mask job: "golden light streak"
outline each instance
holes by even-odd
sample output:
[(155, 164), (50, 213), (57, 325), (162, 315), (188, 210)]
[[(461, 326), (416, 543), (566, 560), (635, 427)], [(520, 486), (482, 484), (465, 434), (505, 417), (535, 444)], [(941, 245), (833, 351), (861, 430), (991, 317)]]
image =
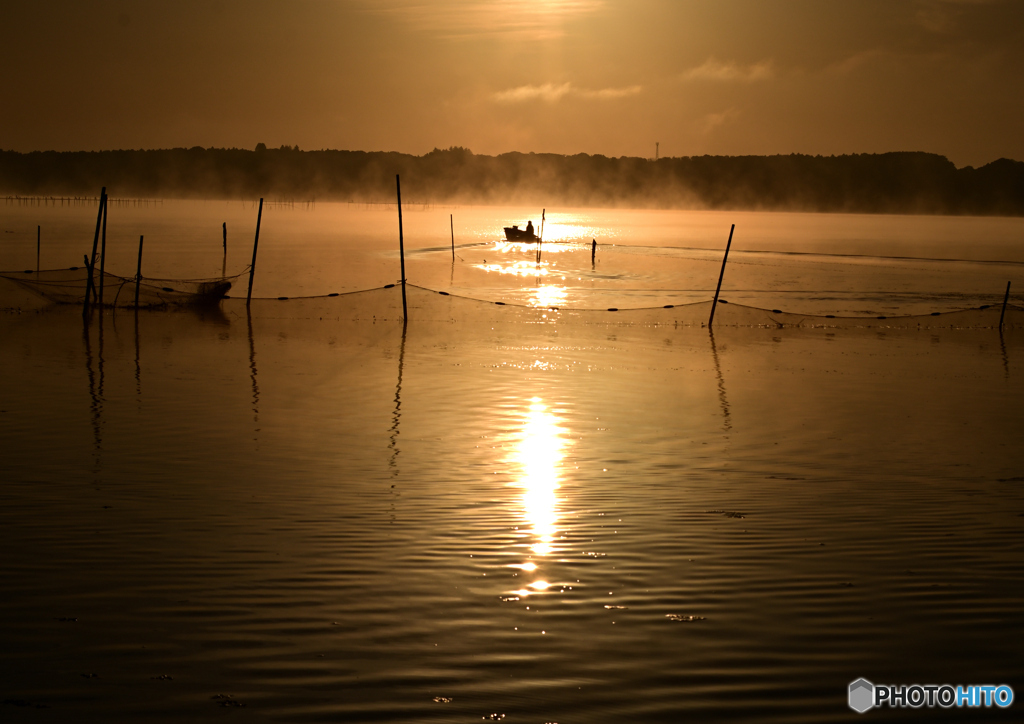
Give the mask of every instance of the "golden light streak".
[(531, 305), (538, 307), (557, 307), (563, 304), (567, 297), (567, 291), (565, 287), (548, 285), (536, 287), (529, 301)]
[(530, 549), (538, 556), (546, 556), (552, 552), (558, 523), (558, 499), (556, 493), (559, 487), (560, 471), (566, 442), (560, 420), (548, 410), (539, 397), (533, 397), (529, 406), (523, 428), (516, 442), (511, 461), (520, 468), (515, 484), (522, 489), (523, 514), (530, 527), (534, 542)]

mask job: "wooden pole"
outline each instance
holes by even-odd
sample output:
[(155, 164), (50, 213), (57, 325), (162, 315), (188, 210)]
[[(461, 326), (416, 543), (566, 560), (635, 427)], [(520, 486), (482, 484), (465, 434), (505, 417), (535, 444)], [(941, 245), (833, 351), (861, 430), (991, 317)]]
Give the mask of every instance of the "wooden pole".
[(541, 260), (542, 251), (542, 247), (544, 228), (546, 210), (542, 210), (542, 219), (540, 229), (540, 234), (536, 251), (536, 263), (539, 264)]
[(41, 226), (37, 224), (37, 275), (40, 270), (40, 261), (41, 239)]
[(260, 229), (263, 204), (263, 198), (260, 197), (259, 207), (252, 259), (250, 267), (250, 272), (247, 297), (247, 307), (250, 305), (256, 262)]
[(86, 292), (84, 297), (83, 310), (83, 319), (87, 318), (88, 313), (92, 278), (92, 270), (88, 254), (83, 256), (85, 265), (88, 275)]
[(452, 260), (454, 263), (455, 257), (454, 238), (453, 219), (453, 215), (450, 215), (451, 233), (451, 239), (452, 247), (451, 245), (452, 253)]
[(135, 308), (138, 309), (139, 303), (139, 296), (141, 281), (141, 267), (143, 248), (143, 235), (140, 235), (136, 281), (135, 300)]
[(408, 316), (407, 309), (406, 284), (406, 278), (404, 252), (404, 243), (401, 202), (400, 183), (400, 176), (396, 174), (396, 184), (400, 248), (401, 280), (403, 311), (403, 320), (406, 320)]
[(1002, 308), (999, 324), (999, 329), (1001, 332), (1002, 328), (1010, 291), (1011, 282), (1008, 281), (1003, 303)]
[(86, 293), (86, 308), (88, 305), (88, 301), (90, 294), (95, 295), (95, 287), (93, 275), (93, 268), (95, 264), (103, 214), (104, 201), (106, 194), (104, 186), (99, 199), (98, 213), (91, 256), (87, 258), (87, 262), (86, 266), (88, 273)]
[(103, 211), (100, 262), (99, 289), (99, 294), (98, 301), (101, 307), (104, 300), (104, 285), (105, 263), (106, 233), (108, 209), (108, 199), (104, 196)]
[(596, 239), (592, 239), (592, 268), (594, 267), (596, 258), (596, 247), (597, 249)]
[(724, 275), (727, 260), (733, 234), (735, 227), (735, 223), (731, 227), (729, 236), (718, 283), (714, 297), (713, 304), (708, 324), (709, 329), (711, 328), (718, 299)]
[(226, 222), (223, 222), (222, 226), (223, 238), (223, 250), (222, 273), (222, 277), (226, 276), (226, 267), (227, 245), (227, 237)]

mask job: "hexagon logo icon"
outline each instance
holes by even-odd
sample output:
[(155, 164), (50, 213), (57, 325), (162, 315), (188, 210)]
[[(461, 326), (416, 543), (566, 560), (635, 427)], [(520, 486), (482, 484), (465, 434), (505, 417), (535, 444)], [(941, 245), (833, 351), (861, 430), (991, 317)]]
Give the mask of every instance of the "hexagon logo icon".
[(849, 684), (849, 696), (848, 701), (850, 708), (859, 713), (864, 713), (874, 706), (874, 685), (862, 677)]

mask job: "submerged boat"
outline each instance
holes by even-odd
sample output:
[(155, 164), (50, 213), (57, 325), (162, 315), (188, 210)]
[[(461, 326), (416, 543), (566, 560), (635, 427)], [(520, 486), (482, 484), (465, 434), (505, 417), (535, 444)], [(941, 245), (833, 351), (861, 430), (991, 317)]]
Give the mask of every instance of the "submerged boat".
[(504, 227), (505, 238), (509, 241), (522, 241), (529, 242), (540, 241), (540, 239), (534, 232), (522, 229), (515, 225), (511, 227)]
[[(223, 299), (239, 275), (219, 277), (208, 279), (163, 279), (122, 277), (108, 272), (102, 273), (102, 282), (98, 271), (92, 281), (91, 302), (106, 307), (152, 307), (175, 305), (197, 305), (216, 304)], [(6, 278), (32, 291), (50, 301), (62, 304), (82, 304), (89, 288), (89, 275), (86, 267), (72, 267), (67, 269), (15, 272), (0, 272), (0, 278)], [(102, 285), (103, 292), (102, 302), (98, 296), (97, 289)]]

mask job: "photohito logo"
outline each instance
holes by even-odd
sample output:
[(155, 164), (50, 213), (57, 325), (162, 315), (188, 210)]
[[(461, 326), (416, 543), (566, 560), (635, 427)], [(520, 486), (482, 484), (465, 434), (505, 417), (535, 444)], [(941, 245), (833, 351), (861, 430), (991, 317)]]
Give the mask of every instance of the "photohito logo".
[(929, 685), (876, 685), (862, 677), (850, 683), (848, 693), (848, 703), (851, 709), (861, 714), (872, 708), (881, 706), (918, 708), (923, 706), (932, 707), (937, 705), (944, 708), (957, 707), (992, 707), (1007, 708), (1012, 704), (1014, 697), (1013, 689), (1007, 685)]
[(849, 706), (859, 713), (863, 713), (870, 709), (873, 705), (874, 693), (874, 687), (872, 683), (860, 677), (849, 685)]

